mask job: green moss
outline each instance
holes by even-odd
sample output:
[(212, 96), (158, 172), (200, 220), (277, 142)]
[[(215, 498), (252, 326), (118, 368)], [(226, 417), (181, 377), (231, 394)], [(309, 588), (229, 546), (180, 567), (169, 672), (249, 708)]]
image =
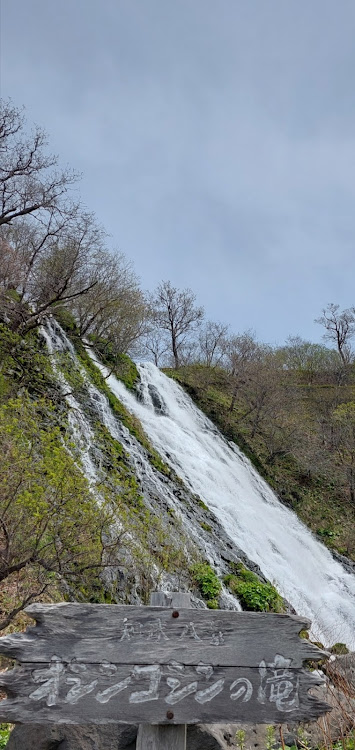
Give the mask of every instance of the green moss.
[(85, 379), (73, 359), (69, 352), (58, 352), (56, 355), (56, 365), (62, 373), (69, 386), (74, 393), (79, 391), (85, 387)]
[(309, 632), (307, 630), (303, 629), (299, 632), (299, 636), (300, 638), (309, 640)]
[(132, 509), (142, 511), (146, 510), (140, 487), (129, 461), (128, 455), (121, 444), (115, 439), (112, 436), (108, 429), (101, 422), (97, 422), (95, 429), (95, 442), (101, 453), (103, 461), (103, 466), (105, 473), (104, 485), (110, 489), (114, 499), (122, 501)]
[(208, 599), (206, 603), (208, 608), (211, 609), (218, 609), (219, 607), (219, 603), (218, 599)]
[(344, 655), (349, 653), (349, 650), (345, 644), (341, 642), (337, 642), (329, 649), (332, 654), (339, 655)]
[(217, 597), (221, 590), (221, 584), (217, 576), (208, 562), (200, 562), (202, 563), (197, 563), (190, 568), (190, 572), (193, 579), (199, 588), (200, 592), (210, 608), (218, 608), (218, 604)]
[(239, 597), (243, 609), (250, 611), (267, 611), (280, 613), (284, 611), (284, 604), (282, 598), (278, 593), (275, 587), (269, 583), (262, 583), (254, 573), (248, 570), (240, 562), (237, 566), (237, 574), (230, 574), (224, 577), (224, 581), (232, 593)]
[(112, 343), (102, 339), (92, 338), (93, 345), (98, 353), (102, 362), (113, 372), (117, 379), (121, 380), (129, 390), (134, 390), (140, 379), (139, 373), (135, 363), (130, 358), (127, 354), (115, 352)]
[(199, 507), (206, 511), (210, 511), (208, 507), (198, 495), (194, 494), (192, 496), (193, 499)]
[(169, 478), (173, 476), (173, 472), (164, 462), (152, 446), (144, 432), (140, 422), (135, 416), (130, 413), (112, 392), (103, 376), (88, 354), (82, 342), (78, 336), (70, 337), (76, 349), (79, 360), (87, 372), (90, 379), (106, 397), (114, 414), (147, 451), (148, 458), (153, 467)]
[(6, 325), (0, 323), (0, 389), (3, 395), (16, 395), (20, 388), (25, 389), (33, 396), (54, 396), (58, 391), (52, 371), (49, 356), (40, 337), (34, 331), (23, 338), (9, 329)]
[(55, 317), (59, 324), (63, 329), (65, 331), (69, 333), (77, 332), (77, 326), (76, 321), (73, 315), (66, 307), (62, 306), (57, 306), (53, 310)]
[(200, 522), (200, 524), (201, 528), (208, 532), (212, 533), (212, 527), (208, 524), (204, 522)]

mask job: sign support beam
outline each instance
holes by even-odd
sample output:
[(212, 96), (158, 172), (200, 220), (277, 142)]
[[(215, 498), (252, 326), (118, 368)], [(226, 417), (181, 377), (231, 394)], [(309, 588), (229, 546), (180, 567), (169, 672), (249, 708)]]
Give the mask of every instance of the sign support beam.
[[(186, 725), (159, 725), (141, 724), (138, 730), (137, 741), (136, 750), (186, 750)], [(150, 597), (150, 606), (159, 606), (170, 607), (177, 611), (180, 606), (186, 609), (191, 608), (191, 598), (189, 593), (172, 592), (171, 594), (164, 592), (153, 592)]]

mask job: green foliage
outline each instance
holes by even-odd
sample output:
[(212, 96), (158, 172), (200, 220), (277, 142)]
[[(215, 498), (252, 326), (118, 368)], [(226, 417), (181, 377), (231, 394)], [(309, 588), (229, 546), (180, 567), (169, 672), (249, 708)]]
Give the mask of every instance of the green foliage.
[(210, 511), (208, 507), (198, 495), (194, 494), (193, 497), (193, 498), (198, 506), (201, 508), (206, 511)]
[(36, 396), (55, 396), (56, 387), (55, 386), (48, 353), (45, 349), (41, 350), (41, 342), (38, 336), (33, 333), (23, 338), (5, 325), (0, 323), (0, 398), (16, 395), (20, 388), (27, 389), (30, 394)]
[(345, 736), (341, 737), (337, 742), (333, 743), (333, 750), (355, 750), (355, 732), (353, 729), (350, 733)]
[(6, 747), (7, 743), (9, 739), (12, 727), (12, 725), (8, 724), (0, 724), (0, 750), (1, 750)]
[(233, 594), (237, 595), (244, 609), (250, 611), (269, 611), (279, 613), (284, 611), (284, 605), (281, 597), (274, 586), (269, 583), (262, 583), (254, 573), (248, 570), (240, 563), (236, 565), (237, 574), (230, 574), (224, 577), (224, 581)]
[(273, 726), (272, 725), (268, 725), (266, 729), (266, 750), (273, 750), (274, 747), (276, 743), (275, 730)]
[(57, 366), (64, 376), (69, 386), (74, 393), (84, 388), (85, 384), (85, 379), (76, 364), (69, 352), (58, 352), (56, 355), (56, 364)]
[(95, 348), (98, 353), (102, 361), (115, 375), (118, 379), (122, 381), (129, 390), (134, 390), (140, 379), (138, 370), (135, 364), (126, 353), (116, 353), (113, 343), (109, 341), (95, 337), (91, 337)]
[(61, 306), (56, 306), (53, 310), (56, 319), (59, 324), (63, 329), (65, 331), (69, 333), (76, 332), (77, 328), (76, 321), (73, 314), (67, 307)]
[(206, 562), (195, 563), (190, 569), (190, 572), (209, 608), (214, 609), (218, 609), (218, 601), (217, 597), (219, 596), (221, 589), (221, 584), (217, 576), (210, 565)]
[(235, 737), (235, 741), (239, 750), (244, 750), (245, 746), (246, 733), (245, 730), (241, 729), (236, 732)]
[[(12, 588), (16, 595), (13, 605), (13, 612), (55, 587), (59, 581), (66, 580), (69, 586), (86, 585), (97, 576), (102, 567), (103, 544), (104, 534), (108, 533), (113, 518), (109, 510), (104, 504), (98, 507), (90, 490), (87, 480), (68, 450), (71, 446), (62, 430), (56, 423), (54, 412), (45, 400), (32, 401), (25, 395), (20, 398), (10, 400), (0, 406), (0, 450), (2, 458), (0, 469), (0, 513), (2, 520), (2, 554), (0, 566), (0, 578), (13, 584)], [(11, 622), (11, 601), (9, 603), (10, 617)]]
[(338, 642), (334, 644), (329, 649), (332, 654), (340, 655), (344, 655), (349, 653), (349, 650), (345, 644), (341, 642)]
[(208, 532), (212, 532), (212, 526), (202, 521), (200, 524), (201, 528)]

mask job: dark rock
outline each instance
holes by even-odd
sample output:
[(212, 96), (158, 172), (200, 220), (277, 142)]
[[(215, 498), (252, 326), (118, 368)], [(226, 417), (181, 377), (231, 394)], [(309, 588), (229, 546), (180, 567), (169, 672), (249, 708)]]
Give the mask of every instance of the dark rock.
[(18, 725), (13, 729), (6, 747), (7, 750), (57, 750), (62, 743), (64, 736), (61, 728), (57, 727), (51, 727), (35, 725), (31, 726), (27, 725)]
[(211, 727), (204, 725), (190, 725), (187, 729), (187, 750), (226, 750), (227, 746), (224, 740), (213, 734), (211, 734)]
[(337, 561), (341, 563), (346, 571), (347, 572), (351, 574), (355, 574), (355, 562), (343, 555), (334, 550), (330, 550), (333, 556)]
[(14, 728), (5, 750), (134, 750), (137, 731), (137, 726), (116, 724), (81, 726), (63, 724), (54, 727), (38, 725), (19, 725)]

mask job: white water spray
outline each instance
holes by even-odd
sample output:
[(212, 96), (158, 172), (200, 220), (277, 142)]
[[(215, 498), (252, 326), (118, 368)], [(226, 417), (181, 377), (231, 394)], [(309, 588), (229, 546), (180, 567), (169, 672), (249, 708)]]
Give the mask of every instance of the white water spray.
[(173, 381), (163, 374), (150, 362), (139, 367), (141, 379), (141, 401), (132, 393), (101, 365), (99, 366), (113, 392), (141, 422), (153, 445), (193, 492), (198, 493), (219, 520), (232, 541), (259, 565), (265, 576), (275, 584), (282, 595), (294, 606), (298, 613), (309, 617), (312, 621), (312, 632), (327, 645), (341, 640), (354, 648), (355, 642), (355, 577), (346, 571), (300, 521), (294, 513), (281, 504), (270, 488), (235, 445), (227, 442), (202, 412), (197, 409), (187, 394)]

